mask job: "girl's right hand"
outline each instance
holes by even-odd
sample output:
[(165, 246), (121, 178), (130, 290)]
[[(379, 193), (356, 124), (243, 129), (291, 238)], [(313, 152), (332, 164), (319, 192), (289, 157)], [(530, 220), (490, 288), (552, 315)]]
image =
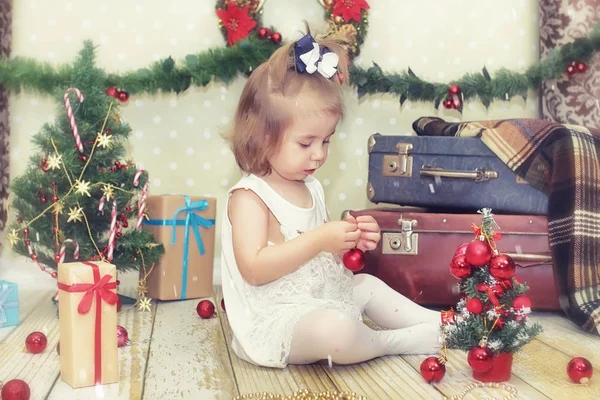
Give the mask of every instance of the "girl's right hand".
[(323, 251), (329, 252), (340, 255), (355, 247), (361, 234), (356, 223), (345, 221), (331, 221), (319, 226), (320, 240)]

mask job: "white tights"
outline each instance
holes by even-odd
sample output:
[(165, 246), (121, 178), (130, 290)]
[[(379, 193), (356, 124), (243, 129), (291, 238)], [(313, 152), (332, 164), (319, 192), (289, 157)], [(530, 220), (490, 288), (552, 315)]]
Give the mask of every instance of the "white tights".
[(386, 330), (375, 331), (359, 321), (355, 320), (336, 310), (315, 310), (302, 317), (295, 325), (288, 363), (293, 364), (308, 364), (331, 357), (331, 362), (339, 364), (348, 364), (360, 362), (386, 355), (411, 354), (433, 354), (442, 347), (439, 338), (440, 312), (429, 310), (413, 302), (391, 288), (381, 280), (371, 275), (359, 274), (354, 277), (355, 291), (355, 299), (360, 309), (372, 320)]

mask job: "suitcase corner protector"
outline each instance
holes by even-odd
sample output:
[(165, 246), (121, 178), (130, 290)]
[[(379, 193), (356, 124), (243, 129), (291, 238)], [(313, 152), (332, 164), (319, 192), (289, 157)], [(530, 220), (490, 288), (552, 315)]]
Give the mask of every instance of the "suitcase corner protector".
[(374, 133), (368, 138), (367, 147), (368, 153), (371, 153), (376, 143), (376, 136), (377, 136), (381, 135), (378, 133)]

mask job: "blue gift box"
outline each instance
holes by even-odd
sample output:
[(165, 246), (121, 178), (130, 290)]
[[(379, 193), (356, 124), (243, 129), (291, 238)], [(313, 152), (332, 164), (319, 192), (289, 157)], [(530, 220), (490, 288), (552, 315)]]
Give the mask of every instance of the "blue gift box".
[(19, 325), (18, 296), (17, 284), (1, 280), (0, 281), (0, 328), (5, 327)]

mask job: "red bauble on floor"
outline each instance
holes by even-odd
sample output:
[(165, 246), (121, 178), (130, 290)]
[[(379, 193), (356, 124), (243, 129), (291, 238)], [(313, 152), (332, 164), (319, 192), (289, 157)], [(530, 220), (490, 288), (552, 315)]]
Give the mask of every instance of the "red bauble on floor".
[(44, 351), (47, 345), (47, 337), (41, 332), (32, 332), (27, 336), (26, 341), (26, 347), (28, 352), (36, 354), (40, 353)]
[(121, 326), (117, 326), (117, 343), (118, 347), (122, 347), (126, 345), (128, 341), (128, 333), (126, 329), (125, 328)]
[(206, 319), (210, 318), (214, 315), (215, 309), (214, 304), (209, 300), (203, 300), (198, 303), (198, 304), (196, 309), (198, 314), (201, 318)]
[(429, 383), (438, 382), (444, 377), (446, 370), (444, 363), (440, 362), (439, 357), (428, 357), (421, 363), (420, 368), (420, 372), (423, 378)]
[(2, 386), (1, 397), (2, 400), (30, 400), (30, 389), (27, 383), (22, 380), (18, 379), (14, 379), (7, 382)]
[(350, 250), (343, 255), (343, 262), (346, 268), (354, 272), (360, 271), (364, 267), (365, 263), (365, 259), (364, 252), (357, 248), (355, 248)]
[(582, 357), (578, 357), (571, 359), (567, 366), (567, 373), (569, 377), (573, 382), (583, 384), (587, 384), (591, 378), (593, 374), (593, 368), (591, 363), (586, 359)]

